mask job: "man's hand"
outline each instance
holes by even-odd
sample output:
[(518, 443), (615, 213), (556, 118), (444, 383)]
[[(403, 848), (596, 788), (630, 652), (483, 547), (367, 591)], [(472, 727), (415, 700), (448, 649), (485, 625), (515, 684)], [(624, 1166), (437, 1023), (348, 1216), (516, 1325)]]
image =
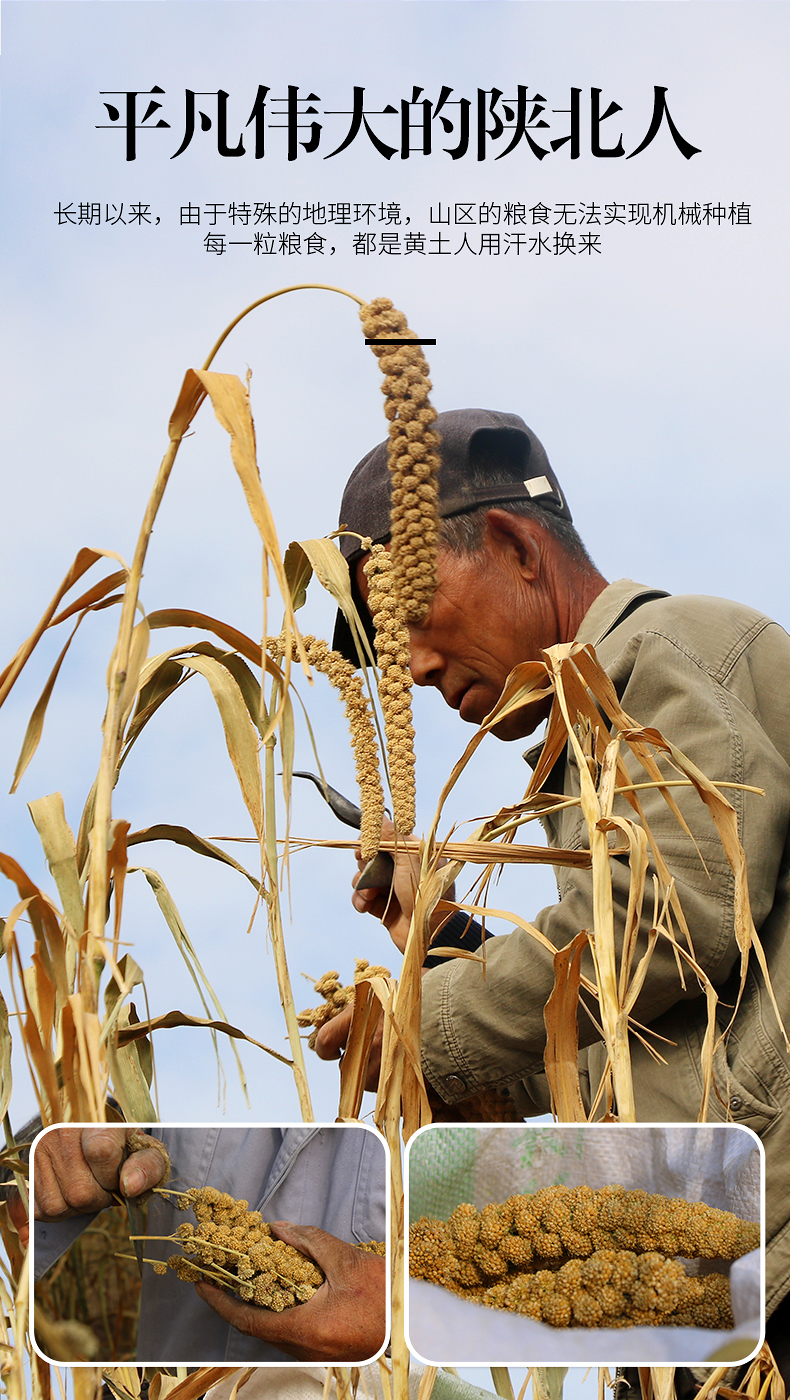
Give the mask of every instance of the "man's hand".
[(268, 1343), (300, 1361), (322, 1363), (360, 1363), (374, 1357), (384, 1345), (386, 1328), (386, 1259), (356, 1249), (320, 1229), (280, 1222), (271, 1224), (276, 1236), (312, 1257), (325, 1274), (325, 1281), (309, 1301), (279, 1313), (245, 1302), (208, 1283), (195, 1284), (198, 1295), (237, 1331)]
[[(352, 904), (358, 912), (371, 914), (384, 924), (396, 946), (402, 953), (405, 948), (414, 907), (415, 891), (419, 875), (419, 859), (402, 850), (392, 852), (395, 865), (393, 884), (390, 890), (373, 889), (357, 890), (356, 885), (365, 863), (358, 854), (358, 872), (353, 881), (354, 889)], [(382, 838), (389, 841), (394, 837), (395, 830), (391, 821), (385, 817), (382, 826)]]
[[(319, 1057), (324, 1060), (336, 1060), (340, 1058), (349, 1034), (354, 1007), (349, 1006), (327, 1022), (318, 1031), (314, 1048)], [(371, 1092), (377, 1092), (381, 1061), (384, 1019), (382, 1015), (375, 1029), (372, 1040), (365, 1084), (365, 1089)]]
[(114, 1203), (111, 1192), (118, 1191), (127, 1196), (136, 1196), (159, 1183), (165, 1173), (165, 1161), (161, 1153), (154, 1148), (137, 1151), (125, 1158), (128, 1133), (132, 1128), (100, 1126), (83, 1128), (60, 1127), (45, 1134), (35, 1148), (33, 1168), (34, 1219), (44, 1221), (58, 1221), (74, 1216), (98, 1211)]
[[(352, 903), (357, 912), (368, 913), (379, 919), (386, 927), (395, 945), (402, 953), (405, 949), (415, 902), (415, 893), (419, 878), (420, 862), (416, 853), (401, 849), (392, 852), (395, 867), (393, 883), (390, 890), (371, 889), (357, 890), (356, 885), (365, 863), (357, 853), (358, 872), (353, 881), (354, 889)], [(390, 819), (385, 817), (382, 824), (382, 839), (393, 840), (395, 829)], [(443, 913), (435, 912), (431, 921), (433, 933), (447, 916)], [(453, 900), (455, 890), (451, 886), (445, 894), (445, 899)]]

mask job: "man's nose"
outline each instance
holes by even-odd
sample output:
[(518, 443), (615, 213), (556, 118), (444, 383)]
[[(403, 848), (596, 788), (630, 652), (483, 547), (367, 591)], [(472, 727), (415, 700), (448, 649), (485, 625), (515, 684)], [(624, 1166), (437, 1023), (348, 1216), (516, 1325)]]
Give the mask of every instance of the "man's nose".
[(444, 658), (430, 645), (417, 629), (409, 627), (410, 643), (410, 671), (415, 685), (440, 687), (445, 668)]

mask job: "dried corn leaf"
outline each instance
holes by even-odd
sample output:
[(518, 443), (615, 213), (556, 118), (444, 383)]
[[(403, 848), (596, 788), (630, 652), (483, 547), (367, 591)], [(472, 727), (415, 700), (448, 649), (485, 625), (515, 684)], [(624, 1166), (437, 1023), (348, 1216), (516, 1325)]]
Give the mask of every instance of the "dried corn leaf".
[(119, 740), (136, 701), (140, 676), (148, 654), (150, 631), (147, 619), (143, 619), (132, 631), (131, 641), (125, 666), (117, 664), (116, 653), (113, 654), (108, 671), (108, 689), (111, 685), (113, 676), (123, 674), (124, 678), (115, 713)]
[(129, 822), (115, 819), (110, 823), (109, 838), (108, 864), (114, 899), (113, 932), (113, 944), (111, 958), (111, 965), (117, 961), (120, 943), (123, 899), (128, 862), (127, 857), (127, 839), (130, 826)]
[[(0, 853), (0, 872), (16, 885), (22, 899), (27, 901), (27, 907), (37, 942), (37, 947), (56, 992), (61, 1007), (70, 993), (72, 986), (64, 941), (61, 931), (56, 910), (46, 894), (32, 881), (14, 859), (4, 853)], [(9, 930), (7, 922), (5, 931), (6, 945), (8, 947)]]
[(77, 622), (57, 659), (31, 715), (15, 769), (11, 792), (15, 792), (39, 744), (50, 699), (63, 662), (80, 625), (89, 611), (98, 611), (121, 602), (123, 595), (117, 594), (109, 598), (102, 595), (125, 578), (124, 572), (117, 572), (101, 582), (52, 619), (49, 626), (53, 627), (80, 611)]
[(77, 622), (59, 655), (31, 714), (15, 769), (10, 792), (14, 794), (39, 745), (49, 702), (63, 662), (85, 613)]
[(263, 703), (260, 684), (245, 661), (241, 656), (226, 653), (221, 659), (222, 663), (235, 679), (252, 721), (259, 733), (261, 740), (265, 738), (268, 727), (266, 711)]
[(125, 1006), (122, 1000), (134, 986), (143, 984), (143, 971), (128, 953), (118, 962), (117, 971), (122, 987), (113, 978), (109, 981), (104, 993), (106, 1015), (102, 1028), (102, 1036), (107, 1045), (108, 1064), (114, 1093), (128, 1122), (152, 1122), (158, 1117), (149, 1092), (152, 1076), (152, 1057), (150, 1043), (144, 1040), (125, 1045), (120, 1045), (115, 1030), (139, 1023), (133, 1003)]
[(169, 1391), (167, 1400), (200, 1400), (210, 1388), (242, 1368), (216, 1366), (218, 1367), (201, 1367), (184, 1379), (173, 1389)]
[[(533, 864), (546, 864), (581, 869), (591, 867), (591, 852), (581, 849), (551, 848), (550, 855), (547, 846), (529, 846), (512, 842), (467, 841), (467, 842), (444, 842), (439, 849), (442, 856), (463, 863), (488, 865)], [(382, 842), (381, 849), (388, 849), (388, 843)]]
[(257, 891), (261, 892), (260, 882), (237, 861), (219, 847), (182, 826), (161, 823), (129, 834), (127, 841), (127, 847), (159, 840), (167, 840), (188, 848), (202, 856), (223, 862), (246, 877)]
[(581, 932), (565, 947), (554, 954), (554, 986), (544, 1009), (547, 1038), (544, 1063), (551, 1094), (552, 1108), (555, 1118), (563, 1122), (586, 1122), (587, 1118), (581, 1094), (578, 1061), (578, 1020), (581, 965), (581, 957), (588, 941), (586, 932)]
[[(184, 609), (165, 609), (155, 611), (148, 615), (148, 622), (151, 630), (169, 627), (206, 628), (254, 664), (260, 666), (262, 662), (262, 654), (260, 645), (232, 626), (201, 612)], [(267, 661), (264, 655), (263, 662)]]
[[(158, 872), (150, 868), (140, 867), (141, 871), (151, 887), (178, 949), (184, 960), (197, 990), (202, 1004), (208, 1015), (209, 1008), (203, 992), (203, 987), (224, 1024), (228, 1024), (225, 1012), (205, 974), (170, 893)], [(237, 1050), (233, 1045), (233, 1051), (241, 1084), (245, 1097), (248, 1102), (246, 1078)], [(217, 1050), (216, 1039), (214, 1035), (215, 1051)]]
[(32, 954), (30, 966), (23, 970), (22, 983), (27, 1006), (35, 1018), (42, 1044), (46, 1045), (50, 1043), (56, 1027), (56, 1009), (55, 988), (37, 949)]
[(258, 1368), (253, 1366), (245, 1369), (236, 1381), (229, 1395), (228, 1400), (237, 1400), (238, 1393), (257, 1372)]
[(295, 640), (299, 657), (306, 674), (310, 673), (294, 618), (294, 612), (271, 510), (262, 488), (256, 457), (255, 434), (247, 390), (236, 376), (218, 374), (211, 371), (198, 371), (198, 377), (210, 396), (216, 417), (231, 437), (231, 455), (242, 485), (249, 509), (263, 542), (266, 559), (272, 566), (285, 606), (285, 625)]
[(97, 611), (120, 602), (123, 594), (118, 594), (111, 597), (107, 596), (113, 588), (124, 584), (129, 573), (125, 567), (101, 580), (93, 586), (53, 617), (49, 625), (54, 628), (81, 611)]
[[(66, 820), (62, 794), (58, 792), (30, 802), (28, 808), (39, 836), (50, 871), (55, 881), (65, 914), (74, 933), (79, 936), (84, 929), (85, 915), (76, 860), (76, 846), (73, 834)], [(73, 946), (67, 946), (67, 958), (71, 970), (74, 965), (75, 951)], [(70, 969), (69, 977), (74, 975)]]
[(113, 1094), (119, 1103), (126, 1122), (153, 1122), (159, 1118), (150, 1093), (150, 1078), (143, 1061), (150, 1060), (150, 1043), (145, 1040), (128, 1043), (121, 1042), (120, 1037), (126, 1029), (139, 1024), (134, 1014), (134, 1006), (121, 1006), (117, 1017), (118, 1041), (110, 1040), (107, 1046), (107, 1055)]
[(506, 1400), (515, 1400), (514, 1392), (507, 1367), (499, 1366), (491, 1366), (490, 1370), (496, 1394)]
[(447, 798), (478, 747), (492, 727), (509, 714), (533, 704), (542, 704), (551, 692), (546, 673), (546, 667), (540, 663), (522, 663), (511, 672), (506, 681), (501, 695), (495, 707), (484, 719), (454, 767), (442, 790), (428, 838), (429, 843), (434, 843), (442, 811)]
[(78, 994), (69, 999), (63, 1010), (61, 1021), (62, 1033), (62, 1050), (59, 1062), (59, 1073), (62, 1084), (62, 1093), (67, 1117), (74, 1121), (95, 1122), (104, 1121), (105, 1092), (96, 1092), (94, 1069), (88, 1058), (89, 1039), (86, 1034), (84, 1006)]
[(293, 607), (295, 611), (302, 607), (306, 600), (307, 590), (313, 571), (311, 564), (302, 546), (293, 541), (285, 552), (284, 561), (284, 570), (292, 601)]
[(144, 867), (130, 867), (129, 873), (142, 873), (151, 887), (179, 950), (186, 964), (204, 1007), (207, 1013), (209, 1008), (203, 993), (204, 988), (222, 1019), (226, 1019), (225, 1014), (204, 972), (176, 906), (165, 883), (156, 870)]
[(346, 618), (361, 659), (365, 659), (370, 665), (375, 666), (375, 661), (369, 640), (353, 598), (348, 564), (336, 545), (326, 538), (304, 540), (289, 547), (294, 550), (301, 549), (322, 585), (335, 600)]
[(206, 389), (195, 371), (189, 368), (186, 373), (168, 425), (168, 433), (171, 441), (176, 443), (180, 441), (206, 397)]
[(227, 749), (237, 776), (242, 795), (257, 835), (261, 838), (263, 834), (263, 800), (258, 752), (258, 738), (238, 684), (225, 666), (210, 657), (192, 656), (189, 663), (191, 668), (203, 675), (208, 682), (222, 721)]
[(0, 1120), (5, 1118), (11, 1098), (12, 1086), (12, 1067), (11, 1060), (12, 1040), (10, 1032), (7, 1006), (4, 998), (0, 994)]
[(31, 636), (24, 642), (10, 662), (0, 674), (0, 706), (3, 703), (40, 639), (43, 634), (52, 623), (61, 600), (85, 572), (102, 557), (111, 558), (122, 564), (125, 575), (127, 568), (120, 556), (111, 551), (83, 548), (79, 552)]
[(126, 1046), (156, 1030), (186, 1027), (201, 1027), (220, 1032), (233, 1039), (243, 1040), (257, 1047), (292, 1068), (293, 1061), (223, 1020), (218, 1020), (194, 1017), (177, 1010), (143, 1021), (130, 1023), (118, 1031), (117, 1042), (120, 1047)]
[(134, 712), (126, 731), (123, 754), (119, 762), (119, 769), (142, 730), (161, 705), (169, 698), (189, 676), (182, 665), (168, 656), (154, 659), (161, 664), (153, 664), (149, 658), (140, 680), (140, 686)]
[(436, 1380), (438, 1373), (438, 1368), (433, 1366), (426, 1366), (421, 1378), (417, 1396), (417, 1400), (429, 1400), (433, 1393)]
[[(444, 842), (436, 848), (440, 856), (454, 863), (457, 875), (465, 863), (476, 865), (547, 864), (582, 869), (589, 868), (591, 864), (590, 852), (584, 849), (564, 848), (549, 848), (545, 846), (529, 846), (513, 843), (503, 843), (492, 841)], [(349, 850), (355, 849), (359, 842), (348, 839), (300, 838), (294, 842), (301, 848), (314, 847)], [(379, 850), (393, 852), (419, 852), (422, 843), (419, 838), (397, 836), (397, 839), (382, 839)], [(611, 853), (622, 854), (626, 847)]]
[(362, 978), (356, 983), (351, 1024), (340, 1069), (341, 1086), (338, 1113), (339, 1118), (353, 1120), (359, 1117), (373, 1038), (384, 1010), (391, 1014), (393, 981), (379, 976)]

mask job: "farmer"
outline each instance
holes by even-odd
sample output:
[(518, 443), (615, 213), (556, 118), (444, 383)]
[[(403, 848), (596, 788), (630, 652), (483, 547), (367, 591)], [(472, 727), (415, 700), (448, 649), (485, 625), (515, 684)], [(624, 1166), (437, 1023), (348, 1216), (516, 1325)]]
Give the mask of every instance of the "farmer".
[[(782, 1018), (790, 1027), (790, 968), (786, 943), (790, 917), (790, 639), (779, 626), (750, 608), (706, 597), (675, 597), (624, 579), (609, 585), (596, 568), (572, 525), (570, 510), (540, 442), (518, 416), (466, 409), (439, 415), (440, 448), (438, 588), (424, 622), (410, 628), (411, 670), (415, 684), (435, 687), (464, 720), (477, 725), (492, 709), (511, 669), (558, 643), (590, 643), (614, 684), (623, 708), (638, 724), (655, 727), (712, 779), (764, 788), (764, 798), (741, 788), (728, 789), (746, 856), (751, 907)], [(509, 1092), (519, 1117), (550, 1111), (544, 1066), (544, 1007), (553, 985), (553, 959), (525, 932), (517, 929), (487, 946), (485, 973), (471, 959), (434, 959), (423, 979), (423, 1069), (430, 1091), (464, 1117), (464, 1101), (489, 1088)], [(709, 1119), (747, 1124), (761, 1136), (767, 1156), (767, 1311), (774, 1311), (790, 1289), (790, 1054), (753, 953), (730, 1036), (716, 1045)], [(740, 954), (734, 931), (734, 880), (713, 822), (696, 794), (680, 787), (674, 795), (693, 836), (685, 834), (658, 791), (640, 793), (646, 821), (674, 876), (697, 960), (719, 996), (719, 1030), (726, 1029), (739, 996)], [(638, 1120), (696, 1120), (702, 1095), (701, 1052), (707, 1017), (706, 996), (693, 971), (682, 980), (670, 941), (659, 937), (633, 1016), (668, 1063), (658, 1063), (640, 1036), (629, 1038)], [(340, 511), (341, 524), (363, 536), (386, 541), (389, 530), (389, 480), (386, 444), (380, 444), (361, 461), (348, 481)], [(530, 918), (557, 949), (593, 924), (591, 871), (558, 867), (559, 901)], [(410, 871), (400, 870), (390, 902), (379, 891), (354, 892), (356, 909), (383, 917), (397, 946), (404, 947), (412, 906)], [(578, 1018), (582, 1088), (589, 1108), (607, 1061), (592, 1009)], [(568, 805), (544, 821), (550, 845), (567, 848), (587, 844), (579, 806)], [(549, 709), (547, 703), (518, 711), (493, 730), (503, 741), (519, 740), (532, 733)], [(337, 1057), (348, 1033), (349, 1011), (322, 1027), (316, 1048), (323, 1058)], [(578, 774), (570, 747), (549, 778), (547, 790), (579, 796)], [(482, 935), (457, 914), (442, 930), (441, 943), (473, 948)], [(340, 537), (360, 602), (366, 595), (358, 537)], [(628, 860), (612, 860), (616, 915), (622, 924), (628, 896)], [(334, 645), (356, 661), (347, 626), (340, 616)], [(636, 965), (654, 914), (649, 882)], [(540, 746), (526, 754), (528, 765), (536, 764)]]
[[(245, 1199), (275, 1226), (276, 1235), (312, 1257), (326, 1274), (326, 1283), (306, 1302), (278, 1313), (243, 1301), (208, 1282), (189, 1286), (170, 1271), (160, 1278), (144, 1266), (138, 1345), (138, 1359), (149, 1364), (252, 1363), (286, 1361), (332, 1362), (369, 1360), (382, 1348), (385, 1332), (385, 1259), (353, 1248), (353, 1243), (385, 1239), (386, 1162), (384, 1148), (374, 1133), (360, 1127), (307, 1127), (284, 1128), (155, 1128), (171, 1155), (172, 1184), (180, 1190), (207, 1185)], [(43, 1134), (35, 1147), (33, 1173), (35, 1204), (34, 1265), (37, 1280), (119, 1190), (133, 1197), (160, 1183), (165, 1160), (153, 1146), (125, 1157), (127, 1128), (120, 1126), (58, 1127)], [(155, 1194), (149, 1204), (144, 1258), (165, 1260), (179, 1250), (173, 1242), (152, 1237), (170, 1235), (189, 1217)], [(19, 1200), (11, 1209), (18, 1227), (25, 1228)]]

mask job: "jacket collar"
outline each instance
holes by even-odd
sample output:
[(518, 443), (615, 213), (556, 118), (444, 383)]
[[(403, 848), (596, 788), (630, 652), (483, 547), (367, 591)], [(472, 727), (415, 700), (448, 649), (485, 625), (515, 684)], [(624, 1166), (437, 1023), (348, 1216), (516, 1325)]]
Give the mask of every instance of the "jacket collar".
[(598, 595), (585, 615), (574, 639), (576, 642), (597, 646), (622, 619), (628, 613), (650, 600), (670, 596), (663, 590), (653, 589), (628, 579), (622, 579), (610, 584)]
[[(582, 620), (574, 641), (598, 646), (603, 640), (626, 615), (650, 600), (669, 596), (666, 591), (651, 588), (628, 579), (622, 579), (609, 584), (596, 598)], [(523, 753), (523, 758), (533, 770), (537, 764), (543, 745), (541, 740)]]

